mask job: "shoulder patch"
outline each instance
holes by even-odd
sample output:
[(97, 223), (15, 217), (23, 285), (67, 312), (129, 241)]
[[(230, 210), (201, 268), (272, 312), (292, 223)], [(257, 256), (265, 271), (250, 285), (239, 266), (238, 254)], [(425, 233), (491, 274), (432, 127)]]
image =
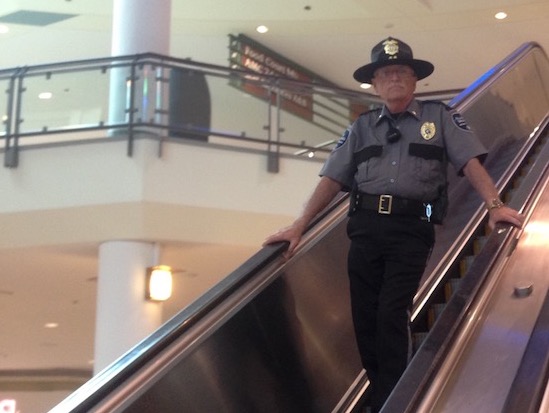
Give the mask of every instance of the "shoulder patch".
[(456, 112), (452, 114), (452, 119), (454, 124), (459, 128), (463, 130), (469, 131), (471, 130), (469, 126), (466, 121), (461, 114)]
[(340, 147), (345, 143), (347, 139), (350, 134), (350, 129), (346, 129), (345, 131), (338, 141), (335, 148), (336, 149)]

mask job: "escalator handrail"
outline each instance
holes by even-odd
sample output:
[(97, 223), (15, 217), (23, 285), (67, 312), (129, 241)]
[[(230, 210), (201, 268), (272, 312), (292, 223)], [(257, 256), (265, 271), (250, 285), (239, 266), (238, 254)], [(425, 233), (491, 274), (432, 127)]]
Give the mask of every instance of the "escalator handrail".
[(490, 69), (450, 101), (449, 106), (455, 107), (460, 111), (465, 111), (468, 106), (475, 101), (480, 94), (488, 87), (496, 82), (509, 70), (518, 62), (522, 60), (527, 55), (531, 53), (534, 49), (540, 51), (546, 56), (545, 52), (539, 43), (531, 41), (533, 42), (525, 42), (509, 55)]

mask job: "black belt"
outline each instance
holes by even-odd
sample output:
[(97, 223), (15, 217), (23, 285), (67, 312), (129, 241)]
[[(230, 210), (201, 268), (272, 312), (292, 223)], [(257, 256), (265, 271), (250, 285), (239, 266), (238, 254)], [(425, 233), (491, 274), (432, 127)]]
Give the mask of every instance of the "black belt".
[(432, 211), (432, 204), (414, 200), (388, 195), (373, 195), (362, 193), (354, 193), (351, 202), (351, 211), (361, 210), (368, 210), (387, 215), (395, 214), (400, 215), (410, 215), (428, 219), (431, 215)]

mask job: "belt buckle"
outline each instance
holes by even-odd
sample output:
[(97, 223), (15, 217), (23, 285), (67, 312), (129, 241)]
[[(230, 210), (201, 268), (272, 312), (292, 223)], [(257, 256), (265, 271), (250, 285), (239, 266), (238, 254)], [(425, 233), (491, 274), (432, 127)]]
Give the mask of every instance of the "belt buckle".
[(392, 212), (392, 206), (393, 196), (391, 195), (380, 195), (379, 198), (378, 209), (378, 213), (381, 214), (391, 214)]

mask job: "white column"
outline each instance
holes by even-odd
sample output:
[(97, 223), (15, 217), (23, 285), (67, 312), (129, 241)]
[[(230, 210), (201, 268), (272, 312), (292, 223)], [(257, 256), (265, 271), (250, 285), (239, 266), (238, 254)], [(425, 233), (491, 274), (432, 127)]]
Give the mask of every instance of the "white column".
[(144, 242), (120, 241), (108, 241), (99, 246), (99, 258), (97, 298), (94, 369), (95, 374), (100, 371), (158, 328), (162, 321), (162, 304), (145, 300), (146, 268), (158, 263), (158, 250), (156, 244)]
[[(170, 45), (171, 0), (113, 0), (113, 19), (111, 52), (112, 56), (130, 55), (149, 52), (165, 55), (169, 55)], [(111, 70), (111, 78), (109, 104), (109, 124), (127, 122), (127, 98), (128, 94), (127, 79), (130, 75), (130, 70), (122, 68)]]
[(114, 0), (113, 5), (112, 56), (149, 52), (153, 52), (161, 54), (168, 54), (170, 41), (171, 0)]

